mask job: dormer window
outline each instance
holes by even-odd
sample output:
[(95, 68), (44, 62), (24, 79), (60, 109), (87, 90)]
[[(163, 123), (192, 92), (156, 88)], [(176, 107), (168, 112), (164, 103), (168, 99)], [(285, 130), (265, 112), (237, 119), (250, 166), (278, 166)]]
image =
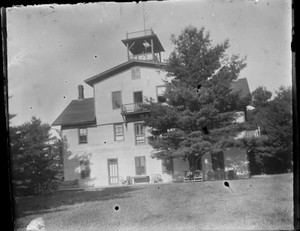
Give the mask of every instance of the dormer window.
[(133, 80), (142, 78), (141, 77), (140, 70), (140, 67), (135, 67), (131, 68), (132, 81)]

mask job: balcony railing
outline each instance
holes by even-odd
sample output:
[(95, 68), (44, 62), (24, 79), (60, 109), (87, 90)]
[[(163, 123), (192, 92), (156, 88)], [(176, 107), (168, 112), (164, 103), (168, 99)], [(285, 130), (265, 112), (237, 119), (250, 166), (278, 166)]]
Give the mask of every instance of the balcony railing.
[(148, 112), (149, 110), (143, 107), (143, 103), (134, 103), (130, 104), (123, 104), (122, 107), (122, 114), (132, 114), (137, 113)]
[(144, 60), (149, 61), (160, 62), (160, 61), (156, 54), (154, 54), (147, 52), (149, 53), (145, 53), (133, 55), (129, 55), (129, 59), (134, 60)]
[(153, 35), (154, 34), (152, 29), (146, 29), (148, 30), (144, 30), (132, 32), (127, 32), (126, 35), (126, 39), (128, 39), (138, 37), (150, 35)]

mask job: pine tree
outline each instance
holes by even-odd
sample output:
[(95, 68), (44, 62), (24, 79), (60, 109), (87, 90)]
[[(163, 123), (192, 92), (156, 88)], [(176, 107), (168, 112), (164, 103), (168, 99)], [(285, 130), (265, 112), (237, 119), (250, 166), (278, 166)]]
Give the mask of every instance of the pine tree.
[(193, 167), (196, 158), (203, 155), (208, 152), (213, 152), (222, 150), (235, 142), (233, 137), (240, 131), (244, 129), (242, 124), (234, 124), (235, 114), (235, 110), (244, 108), (249, 102), (249, 100), (241, 100), (239, 96), (239, 92), (233, 92), (232, 87), (233, 81), (237, 79), (241, 70), (246, 66), (245, 62), (245, 58), (241, 59), (238, 55), (227, 56), (226, 51), (229, 47), (229, 43), (227, 39), (222, 44), (213, 45), (209, 33), (204, 28), (198, 29), (190, 25), (184, 29), (178, 37), (172, 35), (171, 40), (175, 47), (166, 63), (167, 80), (165, 84), (166, 88), (164, 95), (166, 102), (162, 104), (156, 103), (151, 99), (146, 107), (152, 112), (145, 119), (146, 126), (150, 127), (151, 135), (149, 138), (149, 142), (156, 151), (153, 157), (166, 160), (173, 158), (182, 158), (189, 161), (191, 169)]
[(15, 186), (20, 186), (28, 188), (30, 192), (38, 183), (42, 183), (46, 181), (55, 179), (56, 176), (61, 173), (62, 166), (61, 151), (61, 141), (55, 137), (51, 137), (50, 130), (50, 125), (41, 122), (41, 120), (33, 117), (30, 122), (27, 122), (21, 125), (12, 127), (10, 129), (10, 153), (11, 159), (12, 181), (16, 191), (19, 187)]

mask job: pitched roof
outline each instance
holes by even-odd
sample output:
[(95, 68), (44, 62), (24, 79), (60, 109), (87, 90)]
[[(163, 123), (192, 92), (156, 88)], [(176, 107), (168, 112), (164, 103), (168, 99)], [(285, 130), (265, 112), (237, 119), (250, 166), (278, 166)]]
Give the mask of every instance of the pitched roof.
[(233, 91), (237, 91), (236, 92), (240, 91), (241, 97), (244, 97), (249, 95), (250, 93), (250, 91), (247, 79), (246, 78), (242, 78), (237, 80), (232, 83), (232, 87)]
[(151, 61), (135, 60), (129, 60), (108, 70), (101, 73), (90, 78), (85, 80), (85, 83), (90, 84), (88, 85), (92, 86), (96, 83), (104, 80), (112, 76), (131, 68), (135, 66), (139, 66), (155, 68), (163, 68), (166, 64), (164, 63), (160, 63)]
[(63, 125), (72, 125), (91, 124), (95, 124), (96, 122), (95, 112), (94, 107), (94, 98), (85, 98), (87, 99), (79, 100), (73, 100), (52, 124), (52, 126)]

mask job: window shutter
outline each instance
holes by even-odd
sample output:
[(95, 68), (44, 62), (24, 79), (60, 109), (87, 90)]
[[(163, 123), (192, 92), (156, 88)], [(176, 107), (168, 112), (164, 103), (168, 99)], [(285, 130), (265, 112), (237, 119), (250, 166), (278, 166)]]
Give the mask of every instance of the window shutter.
[(135, 161), (136, 171), (136, 175), (140, 175), (139, 166), (139, 157), (135, 157)]
[(145, 157), (140, 157), (141, 167), (141, 175), (144, 174), (146, 174), (146, 170), (145, 167), (146, 167), (145, 164), (146, 166), (145, 161)]

